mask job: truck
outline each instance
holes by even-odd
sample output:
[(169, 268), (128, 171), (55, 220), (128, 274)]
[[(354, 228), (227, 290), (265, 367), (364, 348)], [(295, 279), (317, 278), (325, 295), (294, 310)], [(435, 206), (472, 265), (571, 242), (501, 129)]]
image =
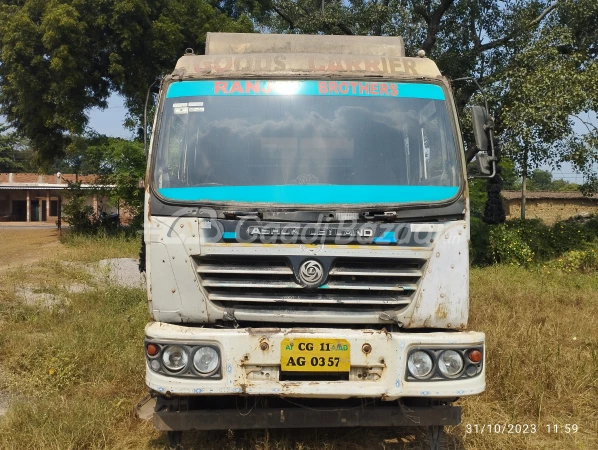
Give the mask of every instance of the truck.
[[(454, 403), (460, 398), (479, 394), (485, 390), (485, 334), (468, 329), (470, 220), (465, 151), (450, 83), (423, 52), (407, 58), (401, 37), (208, 33), (204, 55), (187, 50), (172, 73), (162, 78), (149, 148), (145, 193), (144, 232), (147, 291), (151, 321), (145, 328), (146, 385), (155, 402), (152, 421), (157, 429), (167, 432), (171, 447), (181, 448), (185, 430), (425, 426), (431, 449), (439, 448), (445, 426), (460, 424), (462, 408)], [(492, 122), (486, 108), (477, 105), (470, 112), (481, 174), (492, 175), (497, 168), (492, 146)]]

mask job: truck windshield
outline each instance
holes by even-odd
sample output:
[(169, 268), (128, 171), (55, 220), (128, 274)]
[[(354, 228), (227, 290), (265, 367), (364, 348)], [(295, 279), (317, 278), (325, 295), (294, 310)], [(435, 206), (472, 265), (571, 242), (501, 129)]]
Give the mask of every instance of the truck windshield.
[(450, 122), (443, 89), (438, 85), (417, 83), (297, 80), (291, 81), (245, 80), (221, 81), (184, 81), (171, 84), (166, 93), (157, 152), (154, 157), (154, 187), (159, 195), (170, 200), (200, 202), (302, 205), (359, 204), (397, 204), (447, 201), (458, 193), (461, 177), (453, 128)]

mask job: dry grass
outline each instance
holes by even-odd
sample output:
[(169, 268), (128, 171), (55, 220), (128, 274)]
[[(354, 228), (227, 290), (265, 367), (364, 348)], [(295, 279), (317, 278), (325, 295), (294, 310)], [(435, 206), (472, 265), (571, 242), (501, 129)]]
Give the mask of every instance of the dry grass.
[[(537, 424), (538, 432), (534, 435), (465, 435), (465, 448), (487, 449), (514, 448), (561, 449), (565, 448), (598, 449), (598, 300), (598, 277), (594, 274), (568, 274), (545, 269), (527, 270), (509, 267), (492, 267), (472, 272), (471, 293), (472, 297), (471, 328), (486, 331), (488, 344), (487, 389), (483, 395), (464, 401), (465, 411), (464, 424), (504, 423)], [(581, 432), (574, 434), (549, 434), (547, 426), (551, 424), (577, 424)]]
[(34, 229), (32, 228), (15, 228), (2, 227), (0, 230), (0, 242), (2, 246), (2, 258), (0, 258), (0, 271), (5, 270), (10, 266), (16, 264), (23, 264), (30, 260), (34, 260), (40, 257), (51, 255), (59, 246), (58, 233), (55, 228)]
[[(17, 394), (6, 417), (0, 420), (0, 449), (165, 449), (165, 437), (134, 417), (134, 405), (144, 394), (142, 342), (147, 313), (143, 291), (101, 285), (86, 293), (73, 294), (64, 289), (65, 284), (90, 281), (83, 272), (72, 269), (67, 261), (90, 262), (109, 257), (136, 256), (137, 241), (85, 239), (77, 238), (55, 246), (52, 257), (37, 263), (0, 272), (0, 375), (0, 389)], [(472, 305), (471, 328), (487, 332), (487, 391), (482, 395), (460, 401), (464, 408), (463, 425), (449, 429), (446, 449), (597, 449), (598, 445), (598, 279), (595, 274), (574, 274), (504, 267), (473, 270), (471, 280)], [(213, 450), (292, 450), (425, 449), (422, 430), (351, 429), (347, 430), (288, 430), (223, 433), (218, 432), (190, 434), (186, 440), (190, 448)], [(41, 291), (61, 294), (68, 300), (66, 304), (53, 308), (24, 305), (14, 298), (15, 289), (24, 283), (33, 284)], [(536, 434), (467, 433), (467, 425), (500, 424), (535, 424)], [(548, 433), (547, 424), (576, 424), (580, 428), (577, 434)], [(48, 236), (40, 236), (39, 246), (45, 245)]]

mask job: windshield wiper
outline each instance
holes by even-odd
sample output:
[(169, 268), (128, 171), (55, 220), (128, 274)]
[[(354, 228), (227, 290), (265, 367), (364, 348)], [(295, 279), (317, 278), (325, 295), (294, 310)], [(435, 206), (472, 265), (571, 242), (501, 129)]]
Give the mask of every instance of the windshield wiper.
[(227, 219), (242, 218), (252, 218), (261, 219), (263, 214), (258, 211), (247, 211), (237, 210), (234, 210), (230, 211), (222, 211), (222, 213)]
[(396, 211), (385, 211), (373, 210), (371, 211), (367, 211), (360, 213), (364, 218), (368, 220), (389, 220), (394, 219), (398, 216)]

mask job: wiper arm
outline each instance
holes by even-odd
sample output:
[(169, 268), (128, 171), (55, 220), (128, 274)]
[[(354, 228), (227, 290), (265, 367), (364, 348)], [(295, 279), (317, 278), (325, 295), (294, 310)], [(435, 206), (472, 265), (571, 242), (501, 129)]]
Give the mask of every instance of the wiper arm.
[(247, 211), (237, 210), (234, 210), (230, 211), (223, 211), (222, 213), (227, 219), (242, 218), (252, 218), (261, 219), (262, 215), (263, 214), (258, 211)]
[(380, 211), (374, 210), (372, 211), (367, 211), (360, 213), (364, 218), (370, 220), (389, 220), (393, 219), (397, 217), (397, 211)]

